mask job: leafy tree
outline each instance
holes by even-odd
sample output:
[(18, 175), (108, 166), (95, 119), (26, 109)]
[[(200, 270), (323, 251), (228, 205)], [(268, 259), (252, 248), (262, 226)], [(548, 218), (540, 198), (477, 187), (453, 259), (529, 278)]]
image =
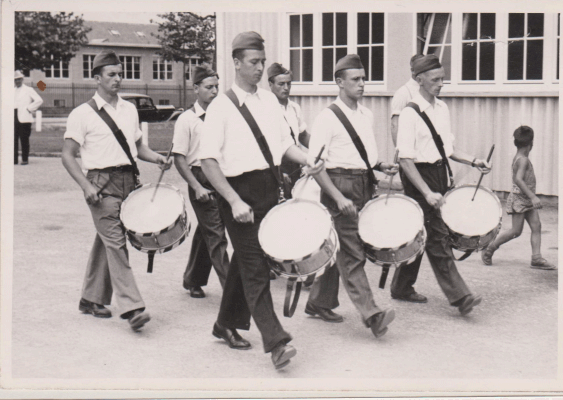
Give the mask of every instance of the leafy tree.
[(48, 12), (15, 12), (15, 68), (27, 72), (33, 69), (41, 69), (48, 68), (53, 64), (53, 60), (58, 61), (69, 62), (75, 55), (82, 45), (87, 44), (87, 33), (92, 29), (83, 25), (84, 21), (81, 16), (76, 16), (72, 13), (64, 13), (52, 14)]
[(158, 39), (159, 43), (162, 47), (157, 53), (163, 57), (167, 61), (183, 62), (183, 77), (184, 93), (186, 93), (186, 68), (190, 58), (199, 57), (202, 61), (215, 64), (215, 15), (201, 16), (197, 14), (189, 12), (170, 12), (163, 14), (157, 14), (164, 22), (158, 22), (158, 34), (152, 34)]

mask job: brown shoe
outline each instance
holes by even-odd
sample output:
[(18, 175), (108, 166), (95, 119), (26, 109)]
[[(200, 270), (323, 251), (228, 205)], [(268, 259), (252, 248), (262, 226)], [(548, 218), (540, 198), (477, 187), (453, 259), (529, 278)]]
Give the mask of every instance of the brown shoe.
[(296, 355), (296, 350), (294, 347), (280, 343), (272, 351), (271, 358), (274, 365), (276, 369), (280, 369), (285, 367), (290, 363), (290, 359)]
[(319, 316), (323, 320), (327, 322), (338, 323), (343, 322), (343, 318), (340, 314), (335, 313), (331, 310), (316, 306), (308, 302), (305, 308), (305, 313), (312, 316)]
[(474, 296), (470, 294), (464, 297), (461, 304), (458, 307), (459, 310), (462, 316), (464, 316), (468, 314), (472, 311), (474, 307), (480, 304), (482, 300), (482, 297), (478, 295), (479, 296)]
[(375, 337), (378, 338), (382, 337), (387, 331), (387, 326), (393, 321), (395, 317), (395, 313), (394, 309), (389, 309), (381, 312), (371, 317), (370, 327)]
[(136, 332), (140, 331), (140, 330), (146, 323), (150, 321), (151, 318), (149, 314), (140, 309), (136, 310), (135, 310), (129, 315), (128, 319), (131, 329)]
[(102, 305), (91, 302), (82, 298), (79, 303), (79, 310), (84, 313), (91, 314), (95, 317), (102, 318), (109, 318), (112, 316), (111, 311), (107, 309)]
[(392, 293), (391, 297), (394, 299), (399, 300), (416, 303), (427, 303), (428, 301), (427, 297), (418, 293), (414, 292), (413, 293), (406, 295), (393, 295)]

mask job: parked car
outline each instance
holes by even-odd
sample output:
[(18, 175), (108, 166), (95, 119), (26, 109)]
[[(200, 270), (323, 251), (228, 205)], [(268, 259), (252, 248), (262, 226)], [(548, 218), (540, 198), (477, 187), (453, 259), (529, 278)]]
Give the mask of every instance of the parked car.
[(155, 105), (151, 97), (147, 95), (139, 94), (126, 93), (119, 95), (124, 99), (134, 104), (138, 111), (140, 122), (163, 122), (176, 120), (180, 114), (184, 111), (182, 108), (176, 108), (172, 105)]

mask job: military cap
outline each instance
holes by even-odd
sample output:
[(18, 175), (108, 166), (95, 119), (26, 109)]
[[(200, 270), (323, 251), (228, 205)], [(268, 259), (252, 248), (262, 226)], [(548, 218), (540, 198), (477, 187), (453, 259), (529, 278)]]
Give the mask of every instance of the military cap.
[(117, 65), (121, 64), (119, 59), (115, 52), (110, 50), (111, 51), (103, 51), (95, 56), (93, 62), (92, 68), (94, 69), (109, 65)]
[(427, 71), (440, 68), (442, 67), (438, 57), (436, 55), (430, 54), (414, 60), (413, 65), (413, 71), (415, 76)]
[(195, 66), (193, 70), (193, 84), (198, 84), (205, 79), (209, 77), (217, 77), (218, 79), (218, 74), (214, 70), (207, 66)]
[(234, 39), (232, 45), (232, 50), (243, 50), (247, 49), (256, 50), (264, 50), (264, 39), (257, 33), (252, 31), (239, 33)]
[(352, 69), (364, 69), (364, 67), (359, 56), (355, 54), (348, 54), (337, 61), (335, 68), (335, 74), (341, 70)]
[(268, 79), (270, 79), (279, 75), (284, 75), (290, 73), (291, 71), (282, 66), (280, 63), (274, 63), (267, 69)]

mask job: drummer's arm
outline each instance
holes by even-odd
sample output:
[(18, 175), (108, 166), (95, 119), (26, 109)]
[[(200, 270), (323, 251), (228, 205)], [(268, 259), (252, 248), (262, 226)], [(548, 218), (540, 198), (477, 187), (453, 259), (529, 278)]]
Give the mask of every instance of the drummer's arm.
[(202, 201), (204, 202), (209, 200), (209, 195), (211, 191), (203, 187), (196, 178), (192, 172), (187, 162), (185, 155), (178, 153), (174, 153), (174, 163), (177, 169), (180, 174), (188, 184), (194, 191), (198, 201)]
[(400, 158), (400, 165), (409, 180), (419, 191), (424, 197), (429, 204), (433, 207), (438, 209), (442, 205), (444, 201), (442, 196), (440, 193), (432, 192), (426, 183), (422, 178), (415, 165), (413, 159), (407, 158)]
[(75, 140), (68, 138), (64, 140), (61, 157), (63, 165), (72, 177), (79, 185), (82, 189), (86, 200), (88, 204), (95, 204), (102, 199), (101, 195), (97, 193), (97, 189), (90, 182), (86, 177), (76, 159), (80, 146)]
[(160, 168), (165, 170), (170, 168), (172, 164), (172, 160), (165, 157), (152, 150), (146, 145), (142, 143), (142, 139), (139, 139), (136, 143), (137, 151), (137, 155), (139, 159), (145, 161), (157, 164), (159, 164)]
[(481, 172), (486, 174), (490, 172), (491, 168), (490, 164), (485, 160), (475, 158), (466, 153), (454, 147), (454, 150), (452, 154), (449, 158), (455, 161), (460, 163), (469, 165), (473, 167), (477, 167)]
[(353, 216), (357, 215), (357, 210), (353, 202), (349, 199), (344, 196), (333, 183), (326, 171), (327, 170), (323, 170), (314, 176), (315, 179), (323, 191), (329, 195), (336, 203), (339, 209), (344, 215)]

